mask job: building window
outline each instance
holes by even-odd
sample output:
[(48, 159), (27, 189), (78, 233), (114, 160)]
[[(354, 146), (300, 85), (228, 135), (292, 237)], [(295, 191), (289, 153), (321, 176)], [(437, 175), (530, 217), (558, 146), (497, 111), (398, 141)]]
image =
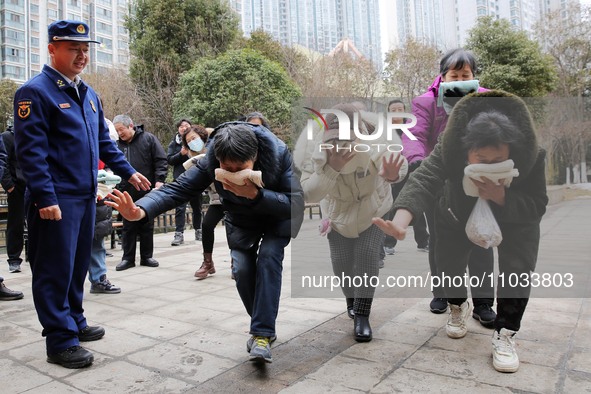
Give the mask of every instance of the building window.
[(96, 60), (101, 63), (107, 63), (111, 64), (113, 60), (111, 54), (100, 51), (97, 51)]
[(31, 4), (29, 9), (30, 13), (35, 15), (39, 15), (39, 6), (35, 4)]
[(112, 11), (99, 7), (97, 7), (96, 10), (96, 14), (98, 17), (102, 17), (107, 19), (111, 19), (112, 17)]
[(104, 37), (98, 36), (97, 35), (96, 39), (101, 42), (101, 48), (106, 49), (112, 50), (113, 45), (113, 41), (110, 39)]
[(39, 38), (35, 37), (31, 37), (30, 42), (31, 46), (36, 47), (40, 46), (39, 45)]
[(110, 24), (108, 24), (101, 22), (97, 22), (96, 25), (97, 31), (100, 32), (108, 34), (112, 34), (111, 33), (112, 28)]
[(6, 77), (14, 79), (24, 79), (25, 73), (24, 67), (15, 66), (9, 65), (5, 65), (3, 66), (2, 67), (2, 73), (4, 77)]
[(4, 30), (2, 30), (2, 38), (3, 42), (9, 44), (19, 46), (24, 46), (25, 41), (25, 37), (24, 32), (16, 31), (8, 29)]
[(31, 63), (39, 64), (40, 62), (40, 56), (37, 54), (31, 54)]

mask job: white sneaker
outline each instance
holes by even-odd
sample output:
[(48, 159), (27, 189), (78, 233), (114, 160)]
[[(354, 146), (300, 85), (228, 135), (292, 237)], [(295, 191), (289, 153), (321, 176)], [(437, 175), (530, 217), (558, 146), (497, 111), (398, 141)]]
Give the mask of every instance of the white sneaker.
[(461, 338), (465, 336), (467, 332), (467, 328), (466, 324), (468, 317), (470, 313), (470, 306), (468, 301), (466, 301), (459, 306), (457, 305), (449, 304), (450, 312), (446, 326), (446, 332), (449, 338)]
[(517, 371), (519, 367), (519, 360), (515, 348), (514, 337), (517, 332), (503, 328), (499, 331), (494, 330), (492, 341), (492, 345), (493, 367), (500, 372), (507, 372), (511, 373)]

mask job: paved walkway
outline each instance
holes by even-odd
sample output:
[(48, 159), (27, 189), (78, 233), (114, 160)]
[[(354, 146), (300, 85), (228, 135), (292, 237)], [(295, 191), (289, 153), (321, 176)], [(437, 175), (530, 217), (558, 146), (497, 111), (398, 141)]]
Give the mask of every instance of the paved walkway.
[[(104, 338), (87, 346), (95, 355), (95, 363), (88, 369), (70, 370), (46, 363), (44, 341), (33, 305), (30, 287), (30, 268), (25, 264), (23, 274), (9, 274), (5, 262), (0, 268), (9, 288), (25, 291), (25, 300), (0, 303), (0, 393), (96, 393), (255, 392), (395, 392), (578, 393), (591, 391), (591, 301), (587, 298), (547, 298), (535, 298), (530, 301), (517, 342), (522, 366), (516, 374), (502, 374), (493, 370), (490, 352), (491, 332), (470, 318), (468, 336), (459, 340), (448, 339), (444, 329), (447, 316), (428, 312), (428, 298), (379, 298), (375, 300), (371, 319), (374, 335), (373, 342), (361, 344), (352, 340), (352, 321), (346, 317), (343, 298), (292, 298), (292, 260), (288, 253), (285, 263), (285, 277), (277, 327), (279, 337), (273, 348), (274, 363), (260, 367), (247, 361), (246, 345), (249, 321), (230, 277), (229, 258), (221, 226), (216, 235), (215, 261), (218, 273), (204, 281), (194, 281), (193, 273), (200, 263), (201, 244), (191, 241), (180, 247), (171, 247), (172, 233), (156, 236), (155, 258), (160, 261), (160, 268), (138, 267), (121, 272), (113, 270), (122, 256), (119, 248), (108, 260), (110, 280), (124, 289), (120, 295), (85, 295), (85, 310), (90, 323), (105, 326), (107, 333)], [(541, 246), (537, 272), (572, 272), (588, 298), (591, 264), (591, 198), (586, 197), (551, 206), (543, 221)], [(425, 273), (428, 255), (417, 251), (413, 240), (398, 244), (396, 255), (387, 257), (382, 276), (410, 272), (412, 266)], [(317, 220), (304, 222), (302, 239), (316, 237)]]

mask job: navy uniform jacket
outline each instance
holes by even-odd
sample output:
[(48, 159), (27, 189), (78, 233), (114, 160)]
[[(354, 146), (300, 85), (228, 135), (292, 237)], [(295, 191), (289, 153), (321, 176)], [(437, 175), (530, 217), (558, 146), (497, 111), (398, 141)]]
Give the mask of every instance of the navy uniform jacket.
[(97, 95), (94, 90), (82, 81), (78, 87), (80, 98), (73, 87), (69, 86), (62, 76), (46, 64), (41, 73), (28, 81), (16, 91), (14, 103), (14, 122), (16, 153), (32, 199), (38, 209), (58, 204), (58, 197), (87, 198), (96, 196), (98, 162), (99, 158), (109, 166), (113, 171), (124, 179), (128, 179), (136, 172), (129, 164), (109, 136), (109, 132)]

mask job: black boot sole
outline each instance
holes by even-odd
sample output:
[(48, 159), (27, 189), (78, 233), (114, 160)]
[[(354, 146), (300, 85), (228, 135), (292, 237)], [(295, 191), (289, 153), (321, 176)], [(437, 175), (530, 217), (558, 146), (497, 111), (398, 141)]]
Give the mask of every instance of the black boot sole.
[(94, 357), (92, 356), (87, 359), (73, 362), (65, 362), (54, 360), (48, 357), (47, 360), (48, 363), (55, 364), (59, 365), (65, 368), (72, 369), (78, 369), (90, 366), (93, 362), (94, 361)]

